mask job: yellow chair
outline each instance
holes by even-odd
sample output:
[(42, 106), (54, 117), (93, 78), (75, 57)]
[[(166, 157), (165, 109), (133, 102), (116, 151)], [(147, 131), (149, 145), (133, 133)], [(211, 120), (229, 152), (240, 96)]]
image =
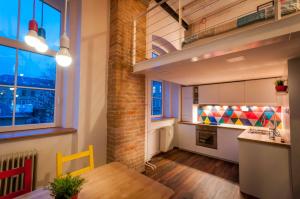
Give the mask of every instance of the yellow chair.
[(62, 153), (58, 152), (57, 155), (57, 166), (56, 171), (57, 177), (62, 176), (63, 174), (63, 164), (66, 162), (73, 161), (71, 160), (79, 159), (85, 157), (89, 157), (89, 166), (73, 172), (69, 173), (72, 176), (77, 176), (82, 174), (93, 169), (94, 169), (94, 162), (93, 149), (93, 145), (89, 145), (89, 150), (87, 151), (82, 152), (74, 154), (67, 156), (63, 156)]

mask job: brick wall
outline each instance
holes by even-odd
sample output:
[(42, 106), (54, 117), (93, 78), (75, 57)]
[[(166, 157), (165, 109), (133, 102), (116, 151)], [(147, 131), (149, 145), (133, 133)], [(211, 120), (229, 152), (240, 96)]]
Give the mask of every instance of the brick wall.
[[(146, 10), (147, 7), (143, 1), (139, 0), (111, 0), (110, 17), (110, 47), (109, 58), (108, 81), (108, 108), (107, 112), (108, 126), (107, 156), (108, 162), (119, 161), (139, 171), (144, 171), (144, 165), (145, 130), (145, 77), (142, 75), (136, 75), (132, 74), (132, 68), (131, 59), (132, 61), (131, 50), (132, 46), (133, 18), (142, 12)], [(140, 50), (142, 45), (145, 50), (145, 20), (141, 19), (139, 22), (138, 45)], [(139, 52), (138, 60), (143, 58), (145, 52)]]

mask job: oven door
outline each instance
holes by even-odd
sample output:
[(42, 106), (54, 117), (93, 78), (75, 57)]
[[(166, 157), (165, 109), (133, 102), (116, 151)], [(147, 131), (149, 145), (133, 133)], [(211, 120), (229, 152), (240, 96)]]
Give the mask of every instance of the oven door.
[(209, 148), (217, 149), (217, 132), (211, 131), (207, 131), (198, 129), (196, 132), (196, 144), (197, 146), (201, 146)]

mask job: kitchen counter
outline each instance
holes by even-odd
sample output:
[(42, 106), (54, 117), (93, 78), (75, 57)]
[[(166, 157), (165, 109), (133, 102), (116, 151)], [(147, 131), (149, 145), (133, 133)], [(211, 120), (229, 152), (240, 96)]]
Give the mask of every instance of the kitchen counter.
[(230, 124), (224, 124), (212, 125), (200, 123), (194, 122), (185, 122), (181, 121), (183, 122), (178, 122), (178, 124), (194, 125), (198, 125), (211, 126), (216, 126), (222, 128), (240, 129), (245, 130), (249, 129), (251, 127), (247, 126), (234, 125)]
[(290, 147), (290, 142), (281, 142), (281, 137), (275, 137), (275, 140), (273, 140), (269, 139), (269, 135), (267, 134), (248, 133), (250, 129), (247, 129), (249, 130), (245, 130), (242, 134), (241, 133), (238, 137), (239, 140), (242, 140), (256, 142), (266, 144), (277, 145), (286, 147)]

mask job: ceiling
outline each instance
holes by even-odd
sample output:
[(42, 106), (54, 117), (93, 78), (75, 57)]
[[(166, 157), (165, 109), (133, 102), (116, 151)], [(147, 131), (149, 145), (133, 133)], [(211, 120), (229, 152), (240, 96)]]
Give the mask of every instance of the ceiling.
[[(233, 81), (255, 79), (271, 77), (275, 77), (287, 75), (287, 60), (294, 57), (300, 56), (300, 37), (289, 40), (285, 40), (281, 42), (257, 48), (242, 51), (222, 56), (201, 60), (197, 62), (191, 62), (191, 60), (187, 60), (158, 67), (149, 70), (145, 73), (160, 79), (177, 83), (183, 85), (192, 85), (213, 83)], [(244, 60), (232, 63), (231, 63), (226, 60), (233, 58), (239, 57), (243, 55)]]

